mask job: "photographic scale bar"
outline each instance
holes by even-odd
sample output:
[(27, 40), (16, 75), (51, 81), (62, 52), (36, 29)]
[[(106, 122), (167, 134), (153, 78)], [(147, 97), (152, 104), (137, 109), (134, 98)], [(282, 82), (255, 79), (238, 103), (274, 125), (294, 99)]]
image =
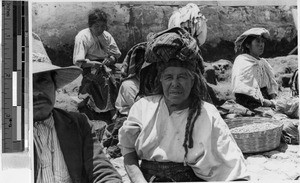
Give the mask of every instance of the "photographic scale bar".
[(2, 153), (17, 152), (22, 152), (24, 149), (24, 128), (26, 117), (29, 117), (25, 113), (28, 109), (28, 86), (28, 71), (29, 67), (28, 60), (29, 56), (28, 31), (28, 2), (20, 1), (3, 1), (2, 4), (2, 67), (2, 129)]

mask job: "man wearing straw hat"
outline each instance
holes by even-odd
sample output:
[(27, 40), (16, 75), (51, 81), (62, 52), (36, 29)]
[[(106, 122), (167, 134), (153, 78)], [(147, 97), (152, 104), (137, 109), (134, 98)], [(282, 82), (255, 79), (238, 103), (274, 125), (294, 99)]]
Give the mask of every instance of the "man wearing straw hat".
[(33, 65), (33, 112), (34, 126), (33, 130), (34, 138), (34, 176), (35, 182), (42, 183), (66, 183), (105, 182), (122, 182), (120, 176), (103, 152), (102, 147), (95, 134), (95, 130), (88, 119), (85, 115), (73, 112), (68, 112), (54, 107), (56, 95), (55, 91), (60, 88), (76, 79), (81, 74), (82, 70), (76, 66), (64, 67), (53, 66), (47, 54), (39, 37), (33, 33), (32, 55)]

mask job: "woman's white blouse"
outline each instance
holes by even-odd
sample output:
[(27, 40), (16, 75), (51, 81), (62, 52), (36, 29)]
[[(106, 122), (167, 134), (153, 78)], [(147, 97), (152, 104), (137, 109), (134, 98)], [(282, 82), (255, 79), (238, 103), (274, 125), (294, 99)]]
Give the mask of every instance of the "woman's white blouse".
[[(123, 155), (131, 152), (136, 151), (140, 159), (163, 162), (171, 161), (176, 162), (184, 162), (184, 157), (185, 151), (183, 145), (186, 125), (188, 113), (188, 109), (173, 112), (172, 114), (169, 114), (164, 98), (158, 94), (154, 96), (144, 97), (135, 103), (130, 110), (128, 118), (119, 130), (119, 145)], [(201, 178), (208, 181), (228, 181), (240, 178), (244, 178), (248, 179), (249, 177), (246, 171), (245, 161), (242, 153), (238, 147), (226, 124), (221, 117), (217, 109), (211, 104), (204, 102), (201, 112), (194, 126), (193, 135), (194, 144), (192, 148), (188, 150), (187, 160), (187, 164), (192, 167), (196, 175)]]
[(278, 85), (275, 78), (272, 67), (270, 65), (266, 60), (262, 58), (259, 60), (248, 54), (242, 54), (237, 56), (234, 62), (232, 70), (232, 78), (231, 86), (232, 84), (233, 93), (239, 93), (248, 95), (253, 97), (263, 102), (264, 99), (260, 90), (260, 88), (267, 87), (268, 93), (271, 94), (278, 94)]

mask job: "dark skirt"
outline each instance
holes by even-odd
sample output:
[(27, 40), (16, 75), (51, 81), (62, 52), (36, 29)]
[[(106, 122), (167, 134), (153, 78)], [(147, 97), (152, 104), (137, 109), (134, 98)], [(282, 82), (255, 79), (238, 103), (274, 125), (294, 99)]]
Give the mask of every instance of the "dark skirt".
[[(260, 101), (256, 99), (251, 96), (243, 94), (237, 93), (235, 94), (236, 102), (241, 105), (242, 105), (247, 108), (251, 110), (252, 110), (256, 108), (261, 107), (262, 105)], [(260, 89), (262, 94), (265, 99), (271, 99), (270, 95), (268, 94), (267, 89), (266, 87)]]
[(141, 166), (141, 170), (146, 180), (146, 181), (151, 182), (207, 182), (203, 180), (201, 178), (197, 177), (190, 166), (186, 166), (185, 167), (183, 163), (167, 162), (160, 162), (152, 161), (142, 160)]
[[(87, 94), (89, 95), (81, 105), (79, 111), (84, 112), (88, 114), (97, 113), (101, 113), (105, 114), (103, 117), (107, 116), (111, 117), (110, 111), (116, 109), (114, 107), (118, 92), (118, 85), (117, 80), (114, 74), (105, 71), (104, 66), (97, 69), (96, 73), (92, 74), (91, 72), (91, 68), (84, 68), (82, 73), (83, 77), (79, 91), (80, 94)], [(96, 108), (92, 108), (87, 104), (90, 102), (94, 103)], [(88, 115), (93, 119), (98, 115)], [(100, 119), (103, 120), (105, 119)]]

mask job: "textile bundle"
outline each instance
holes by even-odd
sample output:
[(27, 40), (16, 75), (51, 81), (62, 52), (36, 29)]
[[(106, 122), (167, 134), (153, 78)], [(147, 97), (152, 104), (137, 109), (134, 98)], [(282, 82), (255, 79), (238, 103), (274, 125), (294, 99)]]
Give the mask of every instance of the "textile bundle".
[(183, 28), (189, 32), (197, 41), (199, 46), (203, 45), (205, 42), (207, 35), (207, 27), (206, 22), (207, 20), (204, 15), (201, 14), (199, 8), (196, 4), (190, 3), (185, 6), (181, 8), (174, 12), (173, 13), (169, 20), (168, 27), (168, 28), (179, 27)]

